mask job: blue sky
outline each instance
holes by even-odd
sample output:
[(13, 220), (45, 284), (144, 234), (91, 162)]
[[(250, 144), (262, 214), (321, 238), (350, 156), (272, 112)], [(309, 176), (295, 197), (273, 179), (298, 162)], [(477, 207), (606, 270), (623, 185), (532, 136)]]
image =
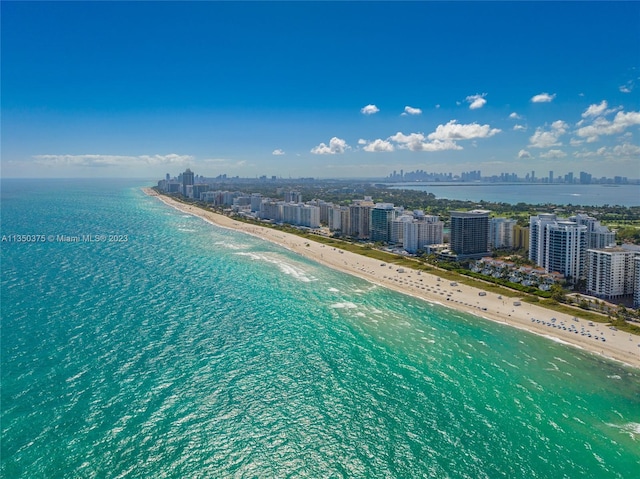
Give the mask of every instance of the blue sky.
[(2, 29), (2, 177), (157, 177), (182, 171), (188, 166), (202, 175), (350, 177), (382, 177), (397, 169), (448, 172), (479, 170), (485, 175), (514, 172), (522, 176), (535, 169), (537, 176), (586, 171), (598, 176), (640, 176), (640, 2), (255, 2), (4, 2), (0, 2)]

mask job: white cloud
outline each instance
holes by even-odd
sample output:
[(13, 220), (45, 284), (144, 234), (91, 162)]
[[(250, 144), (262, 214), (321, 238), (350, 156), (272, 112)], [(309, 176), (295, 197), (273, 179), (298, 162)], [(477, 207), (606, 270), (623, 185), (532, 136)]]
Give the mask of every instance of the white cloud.
[(569, 127), (569, 125), (565, 122), (561, 120), (555, 120), (551, 125), (552, 128), (562, 134), (566, 133), (566, 132)]
[(514, 131), (525, 131), (527, 130), (527, 126), (518, 124), (515, 124), (513, 128)]
[(518, 114), (516, 112), (512, 112), (509, 116), (510, 119), (518, 120), (523, 118)]
[(634, 90), (635, 84), (633, 80), (631, 80), (622, 85), (619, 87), (619, 91), (623, 93), (630, 93)]
[(517, 158), (520, 159), (531, 159), (532, 157), (532, 156), (527, 150), (521, 149), (518, 153)]
[(457, 120), (452, 120), (444, 125), (439, 125), (434, 132), (428, 135), (428, 140), (466, 140), (478, 138), (487, 138), (493, 136), (502, 130), (495, 128), (492, 129), (489, 124), (481, 125), (476, 123), (468, 124), (461, 124), (457, 123)]
[(377, 139), (363, 147), (364, 151), (369, 152), (393, 152), (394, 148), (393, 144), (388, 141), (380, 139)]
[(365, 145), (367, 144), (367, 140), (363, 139), (359, 139), (358, 142), (359, 145)]
[(336, 137), (332, 137), (328, 145), (321, 143), (317, 146), (311, 149), (311, 153), (316, 154), (342, 154), (346, 150), (350, 148), (347, 144), (345, 140)]
[(614, 146), (613, 151), (614, 155), (618, 156), (622, 156), (635, 157), (636, 159), (640, 157), (640, 146), (627, 143), (623, 143), (625, 144)]
[(126, 167), (174, 165), (185, 165), (193, 160), (193, 157), (189, 155), (170, 154), (166, 155), (141, 155), (137, 156), (115, 155), (90, 154), (78, 155), (68, 155), (46, 154), (33, 156), (36, 163), (48, 166), (70, 166), (93, 167)]
[(568, 128), (568, 124), (560, 119), (551, 124), (551, 129), (546, 131), (541, 128), (537, 128), (535, 133), (530, 137), (529, 142), (530, 142), (529, 146), (537, 148), (549, 148), (555, 146), (560, 146), (563, 144), (559, 140), (560, 136), (566, 133)]
[(422, 110), (420, 108), (416, 108), (409, 106), (405, 106), (403, 115), (404, 114), (409, 115), (420, 115), (422, 114)]
[(277, 156), (285, 155), (285, 152), (281, 149), (275, 149), (272, 153), (272, 155)]
[(557, 159), (566, 157), (567, 155), (564, 151), (556, 149), (552, 149), (548, 151), (539, 155), (540, 158), (549, 159)]
[(576, 132), (577, 135), (583, 138), (589, 143), (597, 141), (601, 135), (610, 135), (623, 133), (625, 129), (636, 125), (640, 125), (640, 112), (626, 112), (619, 111), (615, 116), (613, 121), (606, 120), (605, 118), (601, 117), (596, 118), (591, 125), (586, 126), (579, 128)]
[(445, 141), (436, 140), (429, 142), (425, 142), (413, 145), (413, 151), (425, 151), (430, 152), (452, 150), (462, 150), (463, 148), (452, 141), (447, 140)]
[(401, 149), (408, 149), (412, 151), (426, 151), (431, 152), (435, 151), (456, 150), (460, 150), (463, 148), (454, 142), (449, 140), (441, 141), (442, 140), (437, 140), (429, 142), (425, 141), (425, 136), (421, 133), (412, 133), (408, 135), (399, 132), (389, 138), (389, 140), (396, 142)]
[(466, 97), (466, 101), (470, 104), (469, 109), (478, 109), (483, 107), (487, 102), (486, 98), (484, 97), (488, 94), (486, 93), (482, 93), (484, 94), (479, 94), (468, 96)]
[(388, 138), (397, 143), (403, 144), (407, 144), (417, 142), (421, 142), (425, 140), (425, 136), (421, 133), (413, 133), (406, 135), (401, 132), (396, 132), (398, 133)]
[(582, 114), (582, 118), (594, 117), (602, 115), (607, 109), (608, 105), (606, 100), (604, 100), (599, 104), (593, 104), (588, 107)]
[(375, 114), (376, 113), (380, 111), (378, 107), (376, 105), (370, 104), (364, 107), (360, 110), (362, 114), (369, 115)]
[(574, 152), (573, 156), (580, 159), (600, 157), (605, 156), (606, 152), (606, 147), (602, 147), (595, 151), (585, 150), (583, 150), (579, 152)]
[(545, 93), (538, 94), (532, 97), (530, 101), (534, 103), (540, 103), (551, 102), (556, 96), (556, 94), (549, 94), (545, 92)]
[(574, 157), (583, 159), (586, 158), (619, 158), (636, 160), (640, 155), (640, 146), (629, 143), (625, 143), (611, 148), (603, 146), (594, 151), (585, 149), (574, 153)]

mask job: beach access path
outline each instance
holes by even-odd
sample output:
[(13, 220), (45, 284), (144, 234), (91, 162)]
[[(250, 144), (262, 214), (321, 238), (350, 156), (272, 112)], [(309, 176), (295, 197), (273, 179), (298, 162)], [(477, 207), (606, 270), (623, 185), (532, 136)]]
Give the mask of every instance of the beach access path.
[(640, 369), (640, 337), (625, 332), (612, 330), (603, 323), (594, 323), (550, 310), (538, 305), (525, 302), (518, 298), (503, 296), (474, 287), (458, 284), (431, 274), (405, 267), (400, 267), (354, 253), (336, 248), (272, 228), (246, 223), (196, 206), (183, 203), (164, 195), (160, 195), (151, 188), (143, 188), (144, 192), (185, 213), (194, 215), (218, 226), (243, 232), (273, 242), (305, 257), (332, 268), (364, 279), (370, 282), (405, 294), (517, 328), (618, 361)]

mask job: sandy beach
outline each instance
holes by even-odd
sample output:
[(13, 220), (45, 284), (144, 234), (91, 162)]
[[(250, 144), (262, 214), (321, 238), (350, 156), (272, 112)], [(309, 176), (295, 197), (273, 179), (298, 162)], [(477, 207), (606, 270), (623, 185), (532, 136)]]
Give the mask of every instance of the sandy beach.
[(635, 367), (640, 369), (640, 337), (625, 332), (612, 330), (603, 323), (594, 323), (549, 310), (537, 305), (523, 302), (518, 298), (508, 298), (476, 288), (451, 282), (430, 274), (404, 267), (382, 263), (381, 261), (338, 249), (281, 231), (237, 221), (232, 218), (179, 202), (164, 195), (159, 195), (151, 188), (143, 188), (146, 194), (157, 197), (166, 204), (186, 213), (195, 215), (216, 225), (253, 235), (280, 245), (303, 256), (340, 271), (357, 276), (378, 285), (428, 301), (537, 334)]

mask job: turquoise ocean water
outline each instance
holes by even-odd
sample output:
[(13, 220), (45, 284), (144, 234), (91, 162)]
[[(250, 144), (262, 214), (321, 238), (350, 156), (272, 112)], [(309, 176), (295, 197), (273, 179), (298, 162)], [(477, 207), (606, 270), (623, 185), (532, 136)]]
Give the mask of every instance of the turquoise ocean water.
[[(135, 183), (123, 181), (2, 181), (2, 234), (52, 234), (52, 241), (33, 243), (1, 242), (1, 477), (12, 478), (179, 478), (274, 477), (631, 478), (640, 472), (640, 372), (545, 339), (397, 294), (319, 265), (260, 239), (224, 230), (170, 208), (143, 194)], [(57, 235), (107, 235), (107, 241), (63, 242)]]

